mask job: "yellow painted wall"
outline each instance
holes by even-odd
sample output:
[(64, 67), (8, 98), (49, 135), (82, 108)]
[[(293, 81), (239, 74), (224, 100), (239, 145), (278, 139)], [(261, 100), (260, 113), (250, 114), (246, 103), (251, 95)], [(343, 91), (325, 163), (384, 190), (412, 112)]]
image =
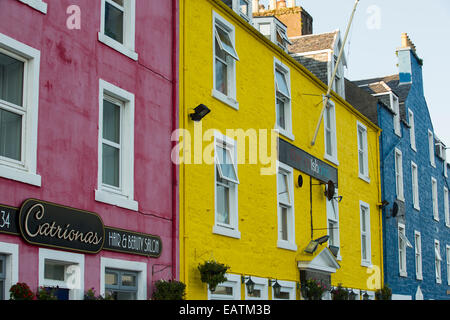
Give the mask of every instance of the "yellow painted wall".
[[(324, 149), (324, 132), (322, 124), (315, 146), (311, 148), (310, 143), (322, 106), (322, 94), (326, 93), (326, 88), (319, 80), (280, 49), (271, 43), (219, 1), (213, 0), (180, 0), (180, 127), (189, 131), (194, 138), (194, 121), (188, 118), (193, 108), (202, 103), (212, 110), (201, 122), (202, 130), (216, 129), (225, 134), (226, 129), (273, 129), (275, 119), (274, 57), (289, 66), (291, 76), (292, 120), (294, 141), (286, 140), (323, 161)], [(295, 205), (295, 225), (297, 252), (277, 248), (277, 204), (276, 175), (260, 175), (261, 165), (242, 164), (237, 167), (240, 183), (238, 190), (238, 207), (240, 239), (213, 234), (215, 204), (214, 197), (214, 164), (180, 164), (180, 278), (187, 286), (187, 299), (207, 299), (206, 285), (201, 283), (197, 265), (205, 260), (212, 259), (231, 266), (230, 273), (299, 282), (298, 260), (304, 256), (303, 250), (311, 239), (309, 176), (302, 173), (305, 182), (302, 188), (294, 187)], [(340, 221), (341, 267), (332, 277), (332, 285), (342, 284), (346, 287), (368, 289), (368, 268), (361, 266), (359, 200), (370, 203), (372, 264), (382, 267), (381, 220), (377, 204), (380, 200), (378, 160), (378, 129), (339, 97), (333, 94), (336, 110), (338, 156), (339, 194), (344, 197), (339, 206)], [(213, 37), (212, 32), (213, 10), (234, 25), (236, 34), (236, 47), (239, 58), (236, 69), (238, 111), (212, 97), (213, 81)], [(368, 127), (370, 184), (358, 178), (357, 119)], [(323, 186), (313, 186), (313, 216), (314, 228), (327, 228)], [(313, 232), (315, 238), (326, 234), (326, 230)], [(212, 140), (203, 142), (203, 149), (211, 143)], [(195, 151), (193, 138), (190, 151)], [(379, 282), (382, 278), (382, 273), (376, 275)], [(301, 172), (294, 170), (295, 179)]]

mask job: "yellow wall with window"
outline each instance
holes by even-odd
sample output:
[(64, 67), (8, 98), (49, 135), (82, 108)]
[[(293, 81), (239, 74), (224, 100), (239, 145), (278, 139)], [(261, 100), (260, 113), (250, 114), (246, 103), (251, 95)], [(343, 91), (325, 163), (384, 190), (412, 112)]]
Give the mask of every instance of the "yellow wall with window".
[[(317, 238), (327, 234), (327, 219), (324, 186), (312, 177), (312, 189), (310, 194), (310, 176), (293, 168), (294, 222), (296, 251), (278, 247), (277, 175), (261, 175), (261, 168), (268, 168), (258, 159), (257, 164), (250, 164), (249, 139), (247, 139), (246, 153), (237, 152), (237, 172), (239, 183), (236, 188), (237, 196), (237, 231), (241, 234), (239, 238), (215, 233), (215, 182), (216, 168), (209, 155), (214, 155), (214, 134), (218, 132), (225, 135), (227, 129), (242, 129), (251, 135), (253, 129), (260, 139), (260, 129), (269, 130), (274, 128), (276, 119), (274, 66), (277, 60), (289, 69), (293, 141), (282, 134), (282, 139), (337, 168), (339, 177), (339, 194), (344, 197), (339, 204), (340, 268), (331, 276), (332, 286), (342, 282), (344, 287), (374, 291), (382, 281), (382, 258), (381, 213), (378, 206), (380, 201), (378, 145), (379, 129), (333, 92), (331, 99), (335, 105), (337, 150), (338, 165), (324, 159), (324, 127), (322, 122), (315, 146), (310, 144), (322, 107), (322, 95), (326, 93), (325, 85), (281, 49), (270, 42), (219, 0), (180, 0), (180, 128), (189, 133), (189, 137), (181, 138), (179, 145), (184, 155), (180, 168), (180, 280), (187, 284), (187, 299), (208, 299), (207, 286), (200, 281), (199, 263), (212, 259), (230, 266), (229, 274), (249, 276), (282, 281), (300, 282), (298, 261), (315, 258), (303, 252), (311, 238), (311, 224), (315, 230), (312, 237)], [(214, 95), (213, 19), (216, 14), (233, 26), (235, 35), (234, 44), (239, 60), (235, 61), (236, 87), (235, 95), (238, 105), (225, 103)], [(368, 204), (370, 211), (370, 262), (375, 267), (371, 269), (361, 265), (361, 243), (360, 200)], [(358, 177), (357, 121), (367, 127), (369, 183)], [(193, 122), (189, 116), (200, 103), (205, 105), (212, 111), (200, 122)], [(297, 188), (297, 178), (300, 173), (304, 179), (303, 187)], [(242, 299), (244, 299), (244, 285), (240, 285)], [(269, 286), (267, 298), (273, 297)], [(327, 244), (318, 247), (317, 255)], [(295, 298), (300, 299), (300, 292), (296, 290)], [(310, 216), (312, 202), (313, 225)]]

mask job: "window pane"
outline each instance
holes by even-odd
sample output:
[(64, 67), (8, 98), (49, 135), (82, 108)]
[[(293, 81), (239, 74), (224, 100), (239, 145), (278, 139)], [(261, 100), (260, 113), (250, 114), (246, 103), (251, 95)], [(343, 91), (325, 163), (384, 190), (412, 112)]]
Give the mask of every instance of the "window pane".
[(125, 0), (111, 0), (113, 1), (119, 5), (123, 7), (124, 3), (122, 2)]
[(366, 232), (366, 215), (365, 208), (361, 207), (361, 226), (362, 232)]
[(287, 217), (288, 213), (288, 209), (285, 207), (280, 207), (281, 213), (281, 226), (280, 230), (281, 234), (281, 239), (287, 241), (288, 239), (288, 219)]
[(367, 256), (366, 243), (366, 237), (364, 234), (361, 236), (362, 244), (362, 258), (363, 260), (367, 260)]
[(278, 194), (278, 200), (283, 203), (290, 204), (290, 198), (288, 186), (288, 177), (287, 175), (282, 173), (278, 173), (278, 189), (279, 187)]
[(122, 279), (122, 286), (128, 286), (135, 287), (136, 285), (136, 275), (128, 274), (122, 274), (121, 281)]
[(65, 279), (65, 266), (61, 264), (55, 263), (50, 261), (46, 261), (45, 263), (44, 270), (44, 278), (47, 279), (55, 280), (60, 281), (64, 281)]
[(217, 35), (218, 35), (221, 44), (224, 51), (231, 56), (236, 59), (237, 58), (237, 54), (234, 48), (234, 46), (231, 40), (229, 33), (224, 30), (218, 26), (216, 26)]
[(364, 153), (363, 151), (359, 151), (359, 172), (363, 175), (365, 175), (365, 171), (364, 164), (365, 160), (364, 157)]
[(214, 290), (214, 295), (221, 295), (232, 296), (233, 294), (233, 288), (231, 287), (226, 286), (222, 286), (218, 285), (216, 288), (215, 292)]
[(216, 87), (215, 89), (220, 92), (226, 95), (228, 95), (228, 66), (222, 61), (216, 58), (215, 67)]
[(249, 15), (248, 8), (249, 10), (248, 0), (240, 0), (240, 12), (247, 16)]
[(285, 129), (286, 129), (285, 110), (285, 105), (283, 100), (278, 98), (276, 99), (277, 111), (277, 124), (280, 128)]
[(262, 23), (260, 24), (259, 25), (259, 31), (270, 40), (271, 32), (271, 27), (269, 23)]
[(120, 144), (120, 106), (112, 103), (104, 99), (103, 104), (103, 138), (115, 143)]
[(288, 85), (287, 83), (285, 74), (277, 70), (276, 71), (276, 78), (277, 90), (287, 97), (291, 97), (290, 96)]
[(248, 294), (249, 297), (260, 298), (261, 296), (261, 290), (259, 289), (254, 289), (252, 294)]
[(229, 179), (233, 181), (237, 181), (237, 177), (232, 159), (231, 160), (231, 155), (230, 151), (226, 148), (221, 147), (217, 145), (217, 153), (220, 167), (223, 177)]
[(24, 63), (6, 55), (0, 52), (0, 99), (7, 101), (16, 105), (22, 106), (23, 102), (23, 85)]
[(123, 27), (124, 13), (120, 10), (107, 2), (105, 2), (105, 20), (104, 24), (105, 30), (105, 34), (118, 42), (123, 43)]
[(19, 161), (21, 160), (22, 124), (22, 116), (5, 110), (0, 110), (0, 156), (6, 157), (12, 159)]
[(4, 280), (0, 280), (0, 300), (5, 300), (4, 295)]
[(220, 184), (216, 184), (217, 210), (217, 222), (226, 224), (230, 224), (229, 207), (229, 187), (224, 186)]
[(325, 139), (326, 147), (326, 152), (328, 155), (332, 155), (333, 154), (332, 149), (332, 143), (331, 141), (332, 139), (331, 135), (331, 131), (328, 129), (326, 129), (326, 135)]
[(232, 8), (232, 0), (222, 0), (228, 7)]
[(115, 273), (106, 272), (105, 275), (105, 284), (108, 285), (118, 285), (118, 275), (119, 274)]
[(110, 145), (103, 144), (102, 163), (102, 182), (110, 186), (119, 187), (120, 163), (120, 150), (114, 147), (108, 146)]

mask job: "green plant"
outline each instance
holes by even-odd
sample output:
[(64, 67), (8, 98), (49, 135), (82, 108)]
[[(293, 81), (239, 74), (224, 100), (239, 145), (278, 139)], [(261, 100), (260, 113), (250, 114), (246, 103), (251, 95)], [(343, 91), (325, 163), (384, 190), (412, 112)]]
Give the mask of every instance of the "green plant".
[(324, 292), (328, 290), (328, 288), (321, 281), (314, 279), (309, 279), (305, 281), (304, 281), (302, 285), (302, 292), (306, 299), (309, 300), (321, 300), (321, 298)]
[(377, 290), (375, 293), (376, 300), (391, 300), (392, 296), (392, 290), (388, 287), (387, 283), (383, 288)]
[(10, 300), (35, 300), (36, 298), (34, 294), (26, 283), (22, 282), (18, 282), (18, 283), (12, 286), (11, 287), (9, 291), (10, 293)]
[(155, 290), (153, 294), (153, 300), (183, 300), (185, 295), (185, 290), (186, 286), (184, 283), (174, 280), (164, 281), (166, 280), (160, 280), (155, 283)]
[(36, 299), (39, 300), (58, 300), (55, 294), (54, 293), (57, 288), (58, 287), (54, 288), (45, 287), (41, 286), (42, 287), (39, 287), (38, 291), (36, 294)]
[(201, 275), (201, 281), (208, 284), (211, 292), (214, 292), (217, 285), (223, 282), (227, 281), (225, 274), (230, 267), (212, 260), (210, 260), (198, 265), (198, 269)]
[(104, 297), (101, 295), (100, 294), (98, 295), (95, 294), (95, 289), (92, 287), (84, 293), (84, 300), (112, 300), (112, 296), (111, 295), (107, 295)]
[(339, 283), (338, 286), (331, 291), (333, 300), (349, 300), (349, 291), (343, 288), (341, 283)]

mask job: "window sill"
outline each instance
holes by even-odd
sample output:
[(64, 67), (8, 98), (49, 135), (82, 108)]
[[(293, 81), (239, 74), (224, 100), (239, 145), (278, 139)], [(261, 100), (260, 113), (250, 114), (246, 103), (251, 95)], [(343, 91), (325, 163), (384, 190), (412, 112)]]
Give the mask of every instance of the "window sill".
[(414, 204), (413, 208), (418, 211), (420, 211), (420, 207), (419, 206), (415, 206)]
[(47, 14), (47, 3), (44, 2), (40, 0), (18, 0), (21, 2), (39, 11), (44, 14)]
[(359, 178), (364, 181), (368, 183), (370, 183), (370, 178), (367, 176), (366, 176), (359, 174)]
[(404, 203), (405, 203), (405, 201), (404, 197), (397, 197), (396, 200), (400, 201)]
[(22, 170), (10, 167), (4, 166), (0, 166), (0, 177), (17, 181), (32, 185), (39, 187), (41, 187), (41, 176), (34, 173), (29, 172)]
[(134, 211), (138, 211), (138, 202), (116, 194), (114, 194), (105, 190), (95, 190), (95, 199), (96, 201), (105, 203), (113, 205)]
[(215, 89), (213, 89), (212, 92), (212, 96), (220, 101), (233, 108), (234, 109), (239, 110), (239, 103), (234, 99), (227, 96), (220, 92)]
[(213, 229), (213, 233), (216, 234), (225, 236), (233, 238), (239, 239), (241, 238), (241, 234), (238, 230), (226, 228), (221, 226), (215, 225), (214, 225)]
[(400, 277), (407, 277), (407, 272), (403, 271), (400, 271), (399, 274)]
[(278, 240), (277, 243), (277, 247), (283, 249), (294, 251), (296, 252), (298, 249), (296, 244), (294, 243), (283, 240)]
[(290, 132), (277, 126), (276, 127), (275, 129), (279, 132), (278, 133), (281, 135), (293, 141), (295, 140), (295, 136)]
[(423, 277), (421, 274), (420, 276), (416, 276), (416, 280), (418, 280), (423, 281)]
[(361, 266), (370, 268), (372, 267), (372, 263), (368, 261), (362, 261), (361, 264)]
[(324, 154), (324, 159), (328, 160), (329, 161), (337, 166), (339, 166), (339, 161), (338, 161), (337, 157), (334, 156), (334, 157), (327, 154)]
[(137, 61), (138, 59), (138, 54), (134, 51), (128, 48), (127, 47), (111, 38), (100, 32), (98, 34), (98, 40), (104, 44), (119, 52), (133, 60)]

